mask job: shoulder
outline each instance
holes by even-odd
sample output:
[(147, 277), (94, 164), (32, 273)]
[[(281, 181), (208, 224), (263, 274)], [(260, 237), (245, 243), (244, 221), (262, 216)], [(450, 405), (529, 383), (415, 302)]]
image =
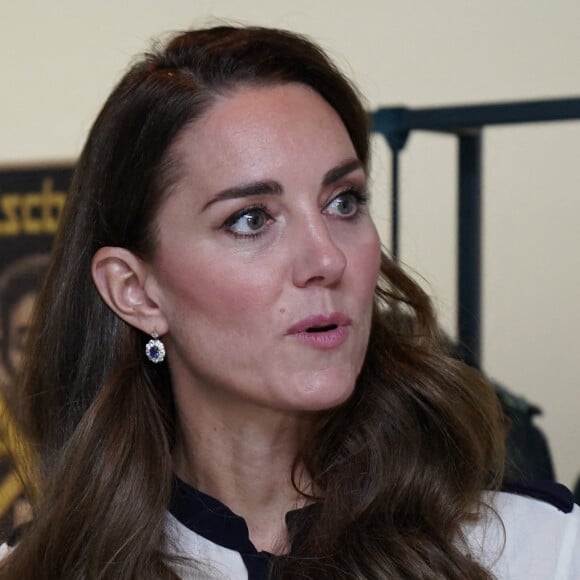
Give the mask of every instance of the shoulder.
[(464, 529), (470, 551), (500, 579), (517, 580), (531, 578), (557, 580), (570, 580), (580, 578), (580, 554), (578, 547), (580, 540), (580, 507), (574, 504), (571, 494), (562, 486), (547, 484), (522, 486), (499, 492), (486, 492), (482, 498), (485, 507), (478, 522), (469, 525)]
[(572, 501), (568, 502), (563, 494), (552, 496), (538, 493), (532, 494), (515, 493), (511, 491), (498, 492), (485, 494), (484, 499), (491, 509), (501, 518), (506, 534), (516, 534), (520, 532), (533, 535), (535, 530), (543, 535), (552, 532), (558, 535), (565, 533), (577, 533), (580, 525), (580, 507)]

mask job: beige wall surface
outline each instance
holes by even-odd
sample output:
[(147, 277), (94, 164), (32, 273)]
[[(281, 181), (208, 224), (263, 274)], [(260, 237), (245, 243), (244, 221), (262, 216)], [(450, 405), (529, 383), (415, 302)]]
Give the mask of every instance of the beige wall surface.
[[(580, 3), (575, 0), (488, 0), (481, 2), (454, 0), (396, 2), (392, 0), (316, 0), (270, 1), (262, 0), (114, 0), (88, 1), (70, 0), (9, 2), (0, 0), (0, 167), (15, 163), (74, 159), (100, 106), (132, 56), (144, 50), (160, 34), (221, 19), (288, 28), (311, 35), (323, 45), (367, 95), (369, 106), (390, 105), (429, 106), (579, 96)], [(492, 377), (543, 407), (542, 423), (553, 449), (559, 478), (570, 486), (580, 470), (580, 339), (580, 227), (580, 126), (579, 122), (488, 129), (485, 136), (484, 207), (484, 368)], [(412, 137), (402, 157), (402, 257), (433, 296), (445, 327), (454, 333), (455, 285), (455, 142), (449, 137), (416, 133)], [(373, 209), (386, 241), (389, 230), (388, 200), (385, 189), (389, 171), (385, 145), (377, 141)]]

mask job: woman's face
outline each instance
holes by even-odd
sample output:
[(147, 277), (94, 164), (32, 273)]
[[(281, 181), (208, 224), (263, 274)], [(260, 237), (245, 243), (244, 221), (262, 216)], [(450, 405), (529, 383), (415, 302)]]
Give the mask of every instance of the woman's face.
[(167, 334), (163, 335), (178, 404), (200, 405), (209, 400), (221, 405), (238, 404), (279, 411), (312, 411), (330, 408), (346, 400), (352, 392), (364, 358), (370, 330), (373, 296), (378, 274), (381, 245), (365, 204), (366, 177), (346, 130), (336, 112), (317, 93), (297, 83), (278, 86), (243, 88), (220, 100), (197, 122), (185, 130), (171, 150), (179, 173), (156, 218), (158, 244), (151, 265), (154, 295), (166, 319)]
[(28, 292), (15, 303), (9, 315), (9, 323), (8, 327), (9, 331), (8, 342), (8, 359), (11, 371), (15, 374), (20, 369), (21, 365), (33, 310), (37, 294), (36, 292)]

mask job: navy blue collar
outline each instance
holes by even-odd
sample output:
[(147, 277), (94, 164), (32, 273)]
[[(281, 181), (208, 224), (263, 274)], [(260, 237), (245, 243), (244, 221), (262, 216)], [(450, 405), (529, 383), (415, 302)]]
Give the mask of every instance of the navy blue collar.
[[(218, 500), (192, 487), (175, 476), (170, 511), (183, 525), (198, 534), (217, 544), (244, 554), (269, 554), (265, 552), (258, 552), (250, 540), (247, 525), (244, 519), (230, 510), (227, 506)], [(574, 501), (571, 492), (563, 486), (552, 482), (541, 481), (525, 482), (504, 481), (502, 491), (530, 497), (544, 501), (553, 505), (561, 511), (568, 513), (573, 509)], [(297, 510), (287, 513), (287, 525), (293, 516), (301, 510)]]
[(569, 513), (573, 510), (575, 502), (574, 497), (571, 491), (563, 485), (553, 481), (543, 480), (518, 480), (520, 481), (505, 480), (502, 484), (502, 491), (523, 496), (530, 497), (550, 504), (565, 513)]
[[(272, 556), (266, 551), (258, 552), (249, 537), (249, 531), (244, 518), (236, 514), (220, 501), (196, 489), (174, 475), (172, 494), (169, 510), (174, 517), (190, 530), (219, 545), (239, 552), (243, 554)], [(310, 504), (305, 507), (289, 511), (286, 515), (286, 524), (291, 533), (295, 528), (298, 516), (301, 514), (309, 518), (315, 517), (320, 506), (316, 504)]]
[[(249, 537), (249, 532), (245, 519), (234, 513), (224, 504), (218, 500), (194, 488), (175, 476), (170, 508), (171, 514), (187, 528), (218, 545), (234, 550), (242, 554), (259, 554)], [(268, 555), (267, 551), (260, 554)]]

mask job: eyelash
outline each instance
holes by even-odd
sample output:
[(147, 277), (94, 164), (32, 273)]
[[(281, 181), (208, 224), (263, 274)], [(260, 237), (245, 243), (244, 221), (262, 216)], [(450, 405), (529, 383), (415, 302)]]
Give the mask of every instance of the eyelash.
[[(243, 233), (236, 232), (233, 228), (236, 222), (247, 215), (257, 211), (262, 213), (266, 221), (266, 224), (273, 222), (275, 219), (264, 204), (254, 204), (242, 208), (229, 217), (223, 224), (221, 228), (236, 239), (249, 240), (255, 240), (261, 237), (265, 232), (267, 228), (263, 228), (259, 231), (252, 233)], [(355, 221), (360, 215), (360, 209), (368, 203), (368, 196), (365, 192), (353, 187), (350, 187), (338, 193), (325, 205), (323, 209), (328, 208), (333, 202), (342, 197), (348, 195), (352, 196), (357, 204), (357, 211), (351, 216), (345, 216), (340, 219), (347, 221)]]

